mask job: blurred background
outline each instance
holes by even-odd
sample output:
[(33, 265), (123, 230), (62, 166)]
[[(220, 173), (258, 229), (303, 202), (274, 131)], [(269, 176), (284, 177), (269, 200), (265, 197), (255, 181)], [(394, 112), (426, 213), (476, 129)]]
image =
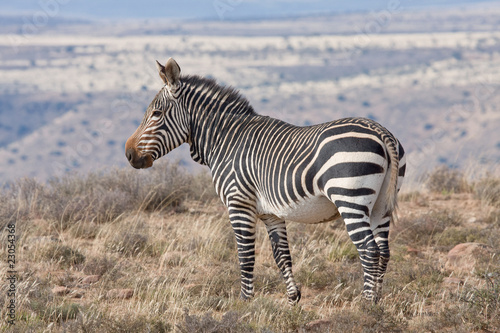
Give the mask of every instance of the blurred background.
[[(175, 57), (184, 74), (198, 74), (218, 79), (221, 84), (233, 86), (248, 98), (256, 111), (298, 125), (310, 125), (344, 117), (361, 116), (377, 120), (396, 135), (409, 153), (408, 174), (411, 179), (440, 164), (476, 172), (497, 172), (500, 159), (500, 4), (494, 1), (357, 1), (349, 4), (342, 1), (263, 0), (163, 1), (155, 0), (131, 1), (23, 0), (0, 3), (0, 174), (0, 183), (26, 176), (44, 180), (70, 172), (84, 173), (110, 167), (126, 167), (128, 163), (124, 155), (124, 143), (138, 126), (146, 108), (162, 85), (155, 68), (155, 59), (163, 63), (170, 57)], [(194, 172), (203, 169), (191, 161), (187, 147), (181, 147), (165, 157)]]

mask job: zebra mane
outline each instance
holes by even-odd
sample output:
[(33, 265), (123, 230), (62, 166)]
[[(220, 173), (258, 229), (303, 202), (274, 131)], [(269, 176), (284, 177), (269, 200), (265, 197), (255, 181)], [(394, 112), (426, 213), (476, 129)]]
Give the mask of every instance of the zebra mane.
[(238, 114), (255, 114), (254, 110), (247, 99), (237, 90), (230, 86), (223, 86), (217, 83), (215, 79), (208, 78), (202, 77), (198, 75), (187, 75), (181, 77), (181, 82), (185, 85), (193, 87), (203, 87), (202, 91), (203, 90), (210, 96), (218, 95), (217, 99), (225, 99), (227, 104), (232, 104), (237, 107), (231, 108), (231, 112), (238, 112)]

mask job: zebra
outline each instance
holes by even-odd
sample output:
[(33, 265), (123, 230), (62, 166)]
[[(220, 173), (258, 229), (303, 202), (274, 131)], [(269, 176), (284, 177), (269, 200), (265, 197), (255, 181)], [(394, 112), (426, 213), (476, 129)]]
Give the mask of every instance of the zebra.
[(126, 141), (125, 154), (133, 168), (150, 168), (155, 161), (183, 143), (189, 143), (192, 160), (209, 167), (216, 192), (228, 210), (230, 223), (235, 234), (240, 270), (241, 298), (246, 300), (254, 296), (254, 276), (256, 224), (259, 218), (266, 227), (271, 244), (273, 256), (286, 284), (288, 302), (292, 305), (300, 301), (301, 293), (293, 277), (291, 256), (287, 238), (286, 221), (317, 223), (343, 219), (349, 236), (356, 248), (362, 265), (364, 282), (362, 296), (369, 301), (376, 302), (380, 299), (382, 283), (390, 256), (388, 236), (391, 222), (395, 218), (397, 195), (403, 180), (406, 166), (404, 149), (396, 138), (385, 128), (373, 120), (362, 118), (347, 118), (310, 126), (295, 126), (274, 118), (257, 114), (246, 98), (233, 88), (220, 85), (214, 80), (195, 75), (180, 75), (181, 69), (175, 60), (170, 58), (164, 66), (156, 61), (157, 68), (164, 85), (148, 107), (141, 123), (133, 135)]

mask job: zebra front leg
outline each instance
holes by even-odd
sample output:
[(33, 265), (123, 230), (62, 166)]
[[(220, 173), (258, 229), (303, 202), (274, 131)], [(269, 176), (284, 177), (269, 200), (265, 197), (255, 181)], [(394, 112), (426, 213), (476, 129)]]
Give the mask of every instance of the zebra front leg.
[(286, 225), (284, 220), (271, 216), (265, 216), (267, 217), (261, 218), (265, 225), (269, 236), (272, 247), (273, 255), (277, 265), (280, 270), (285, 281), (286, 281), (288, 301), (290, 305), (294, 305), (298, 303), (301, 297), (300, 291), (295, 282), (292, 271), (292, 262), (287, 238)]
[(247, 300), (254, 296), (254, 274), (253, 274), (255, 259), (255, 233), (256, 217), (255, 210), (251, 207), (245, 207), (240, 204), (228, 207), (230, 221), (235, 234), (237, 244), (238, 256), (240, 266), (241, 280), (241, 288), (240, 299)]

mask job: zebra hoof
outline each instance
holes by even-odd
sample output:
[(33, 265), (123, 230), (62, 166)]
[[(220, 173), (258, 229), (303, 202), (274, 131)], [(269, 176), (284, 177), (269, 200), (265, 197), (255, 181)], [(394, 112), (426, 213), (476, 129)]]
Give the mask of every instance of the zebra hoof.
[(298, 288), (295, 294), (288, 297), (288, 303), (293, 306), (294, 305), (298, 304), (301, 298), (301, 293), (299, 289)]
[(253, 294), (249, 295), (246, 294), (242, 292), (240, 294), (240, 300), (246, 301), (250, 301), (253, 297), (254, 295)]
[(380, 299), (379, 295), (371, 290), (365, 290), (362, 295), (363, 299), (368, 302), (373, 304), (377, 304)]

